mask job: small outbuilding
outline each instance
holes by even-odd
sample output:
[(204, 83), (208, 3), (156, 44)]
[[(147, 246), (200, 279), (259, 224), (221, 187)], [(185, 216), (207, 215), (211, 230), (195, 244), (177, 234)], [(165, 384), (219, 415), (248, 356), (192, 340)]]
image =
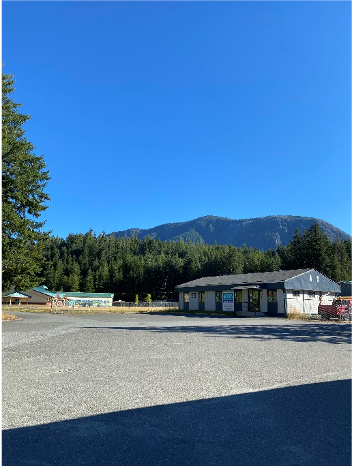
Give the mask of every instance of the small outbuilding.
[(219, 276), (211, 277), (203, 277), (177, 286), (175, 291), (179, 293), (179, 309), (187, 311), (215, 311), (232, 312), (239, 316), (284, 316), (291, 312), (318, 314), (318, 304), (331, 304), (335, 296), (341, 292), (340, 286), (319, 272), (313, 269), (292, 270)]

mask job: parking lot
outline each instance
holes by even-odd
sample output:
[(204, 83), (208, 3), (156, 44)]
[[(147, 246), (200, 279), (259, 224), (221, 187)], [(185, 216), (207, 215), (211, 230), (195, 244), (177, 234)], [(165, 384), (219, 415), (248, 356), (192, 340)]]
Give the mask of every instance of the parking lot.
[(18, 313), (20, 321), (3, 322), (3, 464), (8, 466), (27, 465), (219, 465), (351, 465), (350, 441), (351, 367), (351, 324), (293, 321), (271, 318), (246, 319), (212, 316), (194, 316), (163, 314), (115, 314), (61, 315)]

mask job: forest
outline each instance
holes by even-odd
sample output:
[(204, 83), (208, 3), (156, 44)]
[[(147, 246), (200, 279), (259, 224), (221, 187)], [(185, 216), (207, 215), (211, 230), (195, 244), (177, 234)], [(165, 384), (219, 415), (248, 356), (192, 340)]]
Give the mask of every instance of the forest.
[(351, 272), (351, 243), (347, 240), (330, 242), (326, 235), (321, 231), (318, 224), (314, 224), (302, 234), (297, 230), (294, 236), (287, 246), (278, 246), (277, 250), (262, 251), (244, 246), (239, 248), (229, 245), (209, 245), (202, 243), (162, 241), (150, 237), (139, 239), (135, 236), (131, 238), (122, 238), (104, 234), (96, 235), (92, 230), (84, 234), (71, 234), (65, 239), (49, 237), (43, 251), (45, 264), (39, 280), (51, 290), (56, 291), (114, 292), (114, 300), (133, 301), (137, 293), (142, 301), (150, 293), (153, 300), (164, 299), (176, 299), (175, 286), (203, 276), (209, 276), (294, 269), (313, 268), (335, 281), (350, 280)]

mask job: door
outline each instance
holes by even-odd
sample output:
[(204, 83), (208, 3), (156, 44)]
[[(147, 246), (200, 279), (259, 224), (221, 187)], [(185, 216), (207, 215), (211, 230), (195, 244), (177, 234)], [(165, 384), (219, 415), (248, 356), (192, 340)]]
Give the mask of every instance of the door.
[(249, 292), (249, 311), (259, 311), (260, 309), (260, 297), (259, 290), (254, 290), (250, 289)]

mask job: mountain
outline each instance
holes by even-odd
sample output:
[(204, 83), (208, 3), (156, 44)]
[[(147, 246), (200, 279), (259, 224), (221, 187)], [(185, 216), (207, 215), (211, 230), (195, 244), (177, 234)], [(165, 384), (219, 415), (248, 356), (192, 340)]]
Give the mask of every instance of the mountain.
[(313, 225), (314, 221), (318, 223), (320, 228), (332, 242), (338, 238), (342, 240), (351, 239), (349, 235), (336, 227), (322, 220), (310, 217), (273, 215), (265, 217), (236, 220), (209, 215), (185, 222), (163, 224), (149, 229), (140, 229), (136, 228), (110, 233), (117, 237), (130, 237), (134, 235), (141, 239), (148, 236), (165, 241), (177, 241), (181, 239), (186, 242), (190, 240), (196, 243), (200, 241), (209, 244), (231, 244), (237, 247), (247, 246), (262, 250), (275, 249), (279, 245), (286, 246), (291, 239), (297, 228), (302, 233)]

